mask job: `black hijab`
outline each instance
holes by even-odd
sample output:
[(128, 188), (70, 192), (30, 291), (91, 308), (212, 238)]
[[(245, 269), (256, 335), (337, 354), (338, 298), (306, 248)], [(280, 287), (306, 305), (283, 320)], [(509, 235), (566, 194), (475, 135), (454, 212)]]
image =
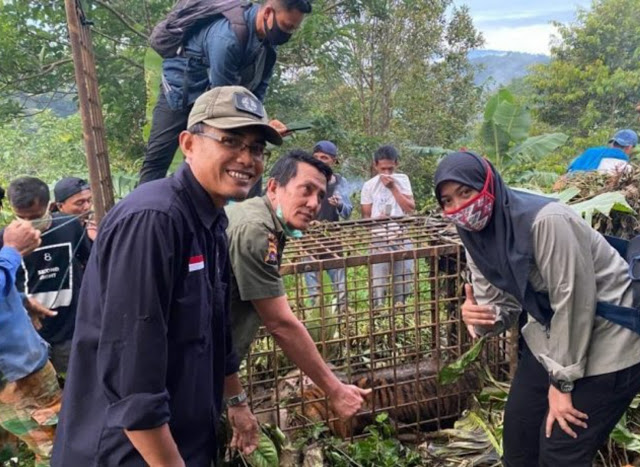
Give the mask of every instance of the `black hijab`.
[(448, 155), (440, 162), (435, 174), (436, 198), (441, 205), (440, 187), (443, 182), (450, 181), (461, 183), (479, 191), (483, 189), (488, 169), (493, 172), (493, 178), (495, 202), (492, 216), (485, 228), (478, 232), (471, 232), (457, 227), (458, 233), (467, 251), (482, 274), (492, 285), (513, 295), (523, 307), (537, 319), (539, 305), (532, 289), (528, 286), (528, 277), (534, 261), (532, 235), (532, 224), (540, 209), (554, 200), (546, 197), (513, 190), (507, 187), (501, 177), (489, 162), (470, 152), (456, 152)]

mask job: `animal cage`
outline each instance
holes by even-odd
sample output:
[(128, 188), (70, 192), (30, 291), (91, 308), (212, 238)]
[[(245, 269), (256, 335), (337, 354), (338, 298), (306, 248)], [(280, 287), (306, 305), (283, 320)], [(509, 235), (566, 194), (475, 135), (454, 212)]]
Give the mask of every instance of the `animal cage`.
[[(479, 376), (476, 371), (468, 371), (456, 384), (442, 385), (437, 382), (437, 372), (445, 365), (454, 361), (470, 348), (471, 340), (459, 314), (465, 269), (464, 250), (454, 230), (440, 219), (431, 217), (403, 217), (318, 224), (310, 229), (303, 238), (289, 241), (286, 246), (281, 271), (292, 309), (308, 330), (324, 359), (341, 381), (375, 389), (364, 412), (345, 424), (335, 418), (323, 393), (287, 359), (264, 328), (260, 329), (242, 370), (253, 410), (260, 421), (274, 424), (288, 433), (318, 422), (328, 423), (333, 433), (343, 437), (357, 436), (378, 412), (387, 412), (398, 433), (411, 437), (423, 431), (450, 426), (466, 407), (470, 394), (479, 389)], [(490, 338), (481, 355), (482, 362), (497, 380), (509, 380), (515, 368), (517, 339), (512, 334)]]

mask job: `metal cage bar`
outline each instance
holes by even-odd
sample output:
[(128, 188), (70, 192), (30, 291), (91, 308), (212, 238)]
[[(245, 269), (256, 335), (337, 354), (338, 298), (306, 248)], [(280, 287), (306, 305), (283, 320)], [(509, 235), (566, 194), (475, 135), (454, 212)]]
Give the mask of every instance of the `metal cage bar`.
[[(309, 230), (303, 238), (290, 241), (285, 249), (281, 272), (292, 308), (316, 341), (319, 350), (338, 377), (344, 381), (375, 389), (366, 411), (348, 423), (343, 423), (334, 416), (324, 395), (282, 353), (262, 328), (248, 355), (248, 390), (261, 396), (252, 398), (253, 409), (260, 420), (276, 424), (286, 432), (292, 432), (316, 422), (326, 422), (334, 433), (344, 437), (358, 436), (366, 423), (372, 422), (376, 413), (388, 412), (399, 433), (419, 436), (422, 430), (439, 428), (450, 425), (466, 407), (469, 396), (477, 387), (478, 375), (471, 372), (451, 387), (437, 384), (437, 372), (442, 366), (455, 360), (470, 347), (471, 343), (459, 314), (465, 265), (463, 248), (453, 229), (435, 217), (404, 217), (319, 224)], [(516, 361), (513, 337), (504, 335), (490, 339), (482, 358), (497, 380), (509, 379)], [(374, 294), (374, 269), (387, 263), (386, 294)], [(344, 303), (339, 302), (340, 291), (324, 272), (338, 268), (345, 269)], [(305, 289), (304, 273), (317, 270), (320, 274), (318, 296), (315, 300)], [(402, 275), (394, 278), (394, 266), (405, 261), (412, 262), (412, 273), (403, 267), (398, 269)], [(403, 301), (395, 301), (393, 287), (400, 287), (403, 294), (409, 290)]]

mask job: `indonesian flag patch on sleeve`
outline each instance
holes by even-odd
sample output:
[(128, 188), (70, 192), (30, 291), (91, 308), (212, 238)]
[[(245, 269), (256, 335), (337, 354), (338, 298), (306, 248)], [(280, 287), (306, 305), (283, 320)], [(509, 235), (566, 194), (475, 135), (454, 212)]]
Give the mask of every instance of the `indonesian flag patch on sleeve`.
[(189, 272), (192, 272), (204, 269), (204, 259), (203, 255), (196, 255), (189, 258)]

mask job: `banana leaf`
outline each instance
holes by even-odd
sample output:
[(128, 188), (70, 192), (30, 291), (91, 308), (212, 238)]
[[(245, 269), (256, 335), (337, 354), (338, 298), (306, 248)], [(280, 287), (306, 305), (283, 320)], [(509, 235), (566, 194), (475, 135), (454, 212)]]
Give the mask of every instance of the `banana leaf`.
[(476, 361), (485, 343), (485, 338), (483, 337), (477, 341), (474, 345), (457, 360), (450, 364), (443, 367), (438, 374), (438, 379), (439, 383), (445, 385), (454, 383), (462, 376), (469, 365), (475, 361)]
[(624, 195), (620, 191), (604, 193), (589, 200), (574, 204), (570, 206), (577, 212), (591, 225), (595, 213), (600, 213), (608, 217), (612, 211), (616, 211), (631, 214), (635, 214), (634, 210), (628, 203)]

